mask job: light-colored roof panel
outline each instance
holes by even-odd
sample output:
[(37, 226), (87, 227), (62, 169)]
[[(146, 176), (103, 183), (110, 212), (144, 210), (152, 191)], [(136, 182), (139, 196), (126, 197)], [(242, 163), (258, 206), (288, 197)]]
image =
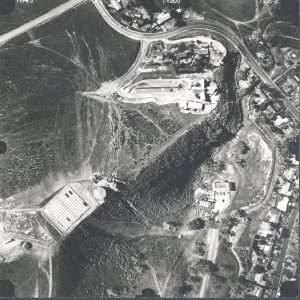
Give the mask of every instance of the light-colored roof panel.
[(47, 204), (43, 208), (42, 212), (45, 218), (62, 234), (66, 234), (71, 231), (86, 217), (99, 205), (85, 187), (78, 183), (72, 183), (67, 185), (51, 198)]

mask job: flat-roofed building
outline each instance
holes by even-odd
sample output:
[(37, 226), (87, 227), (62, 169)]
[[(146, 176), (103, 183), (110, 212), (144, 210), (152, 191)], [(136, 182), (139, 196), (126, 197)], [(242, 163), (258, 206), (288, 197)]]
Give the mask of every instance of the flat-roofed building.
[(220, 192), (229, 192), (230, 190), (230, 186), (229, 182), (221, 181), (218, 181), (214, 182), (214, 187), (215, 191)]
[(219, 212), (223, 211), (230, 206), (231, 202), (230, 185), (230, 183), (225, 181), (215, 181), (213, 184), (214, 197), (215, 201), (215, 205), (214, 210)]
[(46, 203), (42, 209), (42, 214), (45, 219), (63, 236), (69, 233), (81, 222), (96, 209), (99, 205), (103, 203), (106, 194), (104, 188), (102, 193), (103, 197), (103, 201), (98, 201), (92, 197), (91, 193), (80, 183), (70, 183), (65, 186), (59, 191)]
[(288, 197), (284, 197), (277, 202), (277, 206), (276, 206), (278, 210), (280, 210), (282, 212), (286, 212), (288, 207), (289, 202), (289, 198)]

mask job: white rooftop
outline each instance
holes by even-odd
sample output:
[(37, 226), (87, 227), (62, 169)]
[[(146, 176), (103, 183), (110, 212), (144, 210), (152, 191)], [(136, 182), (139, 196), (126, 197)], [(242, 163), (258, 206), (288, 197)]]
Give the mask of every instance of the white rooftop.
[[(72, 231), (78, 224), (95, 210), (99, 204), (102, 204), (104, 199), (96, 201), (85, 187), (78, 183), (72, 183), (67, 185), (55, 195), (50, 200), (42, 209), (42, 214), (51, 225), (58, 230), (58, 232), (64, 235)], [(103, 197), (105, 197), (105, 193), (102, 193)]]
[(283, 174), (286, 179), (288, 180), (292, 180), (296, 177), (295, 173), (295, 169), (291, 168), (290, 168), (286, 170), (285, 170)]
[(281, 194), (285, 196), (289, 196), (293, 193), (292, 192), (290, 189), (290, 184), (289, 182), (285, 182), (287, 183), (283, 184), (279, 192)]
[(289, 198), (288, 197), (284, 197), (279, 201), (278, 201), (277, 205), (277, 209), (278, 209), (283, 212), (286, 212), (287, 210), (288, 204), (289, 202)]
[(283, 118), (281, 116), (277, 116), (276, 121), (275, 119), (274, 125), (278, 127), (289, 122), (289, 119), (287, 117)]
[(260, 225), (258, 232), (258, 235), (266, 237), (267, 235), (272, 234), (272, 231), (271, 224), (267, 222), (262, 222)]

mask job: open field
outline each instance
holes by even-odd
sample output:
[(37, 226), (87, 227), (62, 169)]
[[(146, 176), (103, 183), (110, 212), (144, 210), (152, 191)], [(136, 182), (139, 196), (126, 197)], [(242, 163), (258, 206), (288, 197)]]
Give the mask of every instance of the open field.
[[(0, 75), (4, 78), (1, 89), (5, 90), (0, 122), (1, 136), (8, 144), (8, 151), (0, 162), (1, 193), (7, 196), (18, 190), (27, 189), (49, 177), (60, 177), (63, 183), (84, 164), (92, 171), (101, 171), (108, 176), (115, 172), (123, 178), (129, 178), (129, 182), (120, 193), (111, 193), (102, 207), (82, 223), (61, 245), (60, 251), (55, 258), (55, 296), (101, 297), (106, 296), (134, 296), (148, 288), (162, 294), (179, 297), (189, 293), (191, 283), (194, 279), (197, 294), (201, 278), (187, 275), (188, 257), (183, 255), (188, 238), (179, 239), (175, 236), (153, 235), (152, 226), (161, 226), (164, 221), (177, 221), (183, 219), (182, 213), (193, 201), (193, 173), (201, 163), (209, 159), (214, 148), (223, 144), (236, 134), (241, 122), (239, 103), (235, 99), (233, 78), (236, 65), (231, 57), (224, 67), (227, 75), (224, 84), (224, 96), (216, 112), (204, 120), (180, 114), (178, 107), (172, 105), (161, 108), (151, 104), (139, 106), (121, 104), (113, 99), (89, 99), (82, 96), (81, 91), (94, 90), (104, 81), (113, 79), (123, 73), (132, 62), (128, 57), (134, 59), (138, 45), (122, 39), (117, 35), (111, 36), (93, 18), (92, 8), (87, 5), (70, 14), (63, 23), (62, 18), (33, 31), (30, 44), (11, 43), (9, 51), (4, 49), (0, 54), (2, 68)], [(100, 30), (103, 36), (95, 37), (93, 30)], [(228, 268), (220, 263), (222, 273)], [(117, 51), (109, 51), (112, 44)], [(15, 119), (15, 124), (11, 125), (11, 119)], [(220, 115), (217, 119), (215, 113)]]
[(15, 297), (26, 297), (30, 298), (33, 296), (36, 282), (36, 276), (38, 272), (38, 262), (36, 259), (29, 257), (23, 257), (16, 261), (6, 264), (1, 264), (0, 269), (0, 280), (9, 280), (14, 284), (15, 288)]
[(239, 179), (238, 187), (232, 208), (238, 208), (249, 205), (251, 203), (261, 202), (265, 194), (272, 167), (272, 151), (261, 137), (254, 131), (247, 129), (242, 129), (237, 137), (223, 148), (221, 154), (222, 159), (226, 161), (226, 160), (233, 164), (236, 175)]
[(31, 3), (27, 3), (26, 1), (22, 2), (16, 4), (15, 8), (12, 13), (5, 15), (1, 15), (0, 20), (0, 34), (3, 34), (41, 15), (61, 4), (67, 1), (65, 0), (36, 0)]
[(244, 155), (236, 154), (237, 164), (240, 168), (240, 172), (244, 180), (241, 185), (239, 192), (236, 197), (234, 204), (234, 207), (238, 208), (239, 207), (249, 205), (247, 204), (258, 202), (262, 200), (266, 192), (266, 188), (269, 178), (272, 166), (272, 153), (265, 142), (264, 142), (260, 136), (256, 135), (248, 135), (248, 140), (250, 149), (248, 153)]
[(299, 27), (293, 24), (287, 22), (279, 21), (277, 22), (271, 23), (266, 29), (264, 33), (268, 38), (268, 42), (272, 45), (282, 47), (290, 47), (300, 49), (300, 34)]
[(217, 271), (211, 275), (211, 279), (208, 294), (208, 296), (213, 298), (224, 297), (228, 296), (229, 289), (233, 287), (233, 283), (237, 280), (238, 272), (238, 263), (236, 259), (229, 248), (222, 242), (219, 249), (216, 263), (217, 265)]
[[(49, 177), (48, 184), (52, 184), (57, 176), (63, 176), (78, 171), (82, 163), (82, 158), (87, 157), (91, 149), (96, 128), (105, 126), (107, 113), (107, 105), (80, 96), (81, 91), (98, 88), (103, 81), (112, 79), (124, 73), (134, 60), (138, 49), (138, 43), (129, 40), (112, 31), (105, 23), (90, 3), (68, 14), (67, 18), (60, 18), (39, 28), (32, 33), (35, 38), (42, 38), (39, 44), (23, 44), (13, 41), (8, 48), (0, 49), (0, 73), (1, 79), (0, 88), (2, 95), (0, 102), (0, 137), (7, 145), (7, 152), (0, 157), (0, 197), (6, 197), (40, 183), (44, 179)], [(100, 31), (102, 36), (94, 35), (95, 30)], [(119, 64), (120, 56), (127, 63)], [(109, 50), (112, 46), (119, 50), (113, 52)], [(80, 137), (86, 138), (83, 142)]]
[(209, 5), (228, 17), (238, 21), (246, 21), (254, 17), (255, 13), (255, 0), (229, 0), (225, 1), (215, 0), (203, 0), (199, 1), (191, 1), (191, 8), (197, 12), (202, 13), (203, 6), (202, 6), (201, 2), (207, 3)]

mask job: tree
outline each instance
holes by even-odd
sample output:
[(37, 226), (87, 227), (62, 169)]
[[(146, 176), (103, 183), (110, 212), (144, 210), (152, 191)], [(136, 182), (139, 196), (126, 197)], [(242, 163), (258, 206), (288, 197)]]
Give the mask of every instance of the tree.
[(240, 144), (240, 146), (241, 154), (245, 155), (246, 154), (249, 152), (250, 148), (243, 140)]
[(254, 270), (255, 273), (260, 273), (258, 274), (265, 273), (266, 272), (265, 268), (261, 265), (255, 265)]
[(197, 267), (199, 267), (199, 268), (202, 274), (203, 273), (210, 273), (210, 262), (204, 259), (200, 259), (198, 263), (197, 262)]
[(189, 228), (193, 230), (199, 230), (204, 228), (205, 226), (205, 222), (204, 220), (200, 218), (197, 218), (193, 220), (188, 223)]
[(223, 172), (226, 168), (226, 165), (224, 161), (220, 161), (218, 165), (218, 170), (219, 172)]
[(204, 248), (200, 247), (198, 249), (198, 253), (200, 256), (204, 256), (206, 252)]
[(210, 271), (213, 273), (215, 273), (219, 271), (219, 268), (217, 264), (210, 262)]
[(179, 289), (179, 293), (184, 296), (185, 295), (186, 295), (192, 291), (193, 290), (193, 286), (188, 284), (184, 282), (182, 286)]

